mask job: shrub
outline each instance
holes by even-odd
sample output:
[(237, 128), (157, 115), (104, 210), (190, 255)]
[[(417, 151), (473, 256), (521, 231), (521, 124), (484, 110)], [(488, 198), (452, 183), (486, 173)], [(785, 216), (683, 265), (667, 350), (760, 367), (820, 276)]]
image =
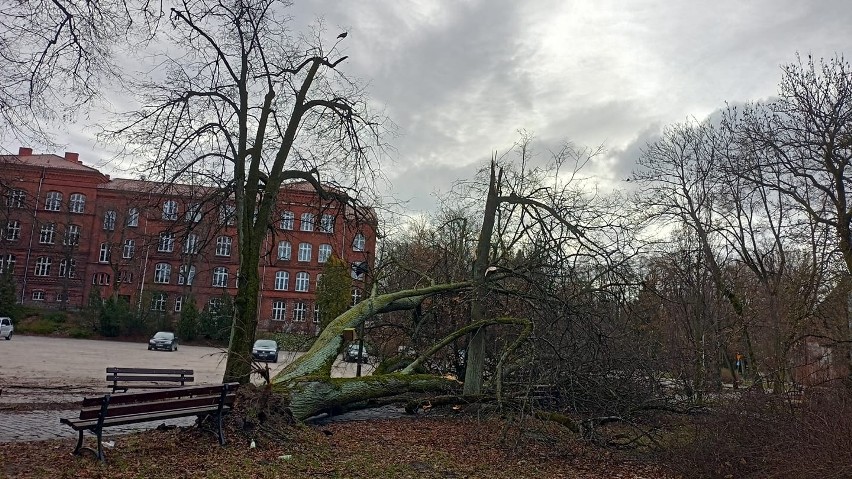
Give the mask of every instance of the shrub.
[(39, 318), (31, 322), (21, 324), (17, 327), (20, 332), (41, 335), (49, 335), (55, 332), (59, 329), (59, 325), (55, 322), (43, 318)]

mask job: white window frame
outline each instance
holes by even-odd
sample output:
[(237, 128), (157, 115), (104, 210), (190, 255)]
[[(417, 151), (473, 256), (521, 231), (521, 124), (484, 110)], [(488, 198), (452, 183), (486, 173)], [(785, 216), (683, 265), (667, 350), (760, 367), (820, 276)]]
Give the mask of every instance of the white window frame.
[(326, 263), (330, 258), (332, 254), (332, 246), (329, 244), (320, 244), (318, 248), (318, 263)]
[(361, 300), (362, 296), (361, 290), (358, 288), (354, 288), (352, 289), (352, 293), (351, 295), (352, 301), (351, 305), (354, 306), (358, 304)]
[(162, 219), (168, 221), (172, 221), (177, 220), (179, 211), (177, 201), (173, 200), (167, 200), (163, 202), (162, 209)]
[(315, 324), (319, 324), (320, 322), (320, 307), (318, 303), (315, 303), (314, 306), (313, 311), (314, 309), (313, 322)]
[(357, 262), (353, 262), (351, 265), (351, 275), (352, 279), (359, 280), (365, 280), (365, 273), (359, 273), (358, 271), (362, 265), (366, 265), (366, 262), (361, 261)]
[(301, 301), (296, 301), (293, 305), (293, 322), (305, 322), (305, 317), (307, 310), (306, 303)]
[(157, 252), (162, 252), (169, 253), (173, 252), (174, 248), (174, 234), (170, 232), (161, 232), (159, 235), (158, 248)]
[(73, 258), (63, 258), (59, 264), (59, 277), (76, 278), (76, 260)]
[(0, 273), (5, 273), (9, 268), (13, 273), (16, 263), (16, 256), (12, 254), (8, 254), (4, 256), (0, 256)]
[(274, 290), (279, 291), (284, 291), (288, 290), (289, 286), (289, 272), (285, 271), (276, 271), (274, 279)]
[(298, 262), (310, 262), (312, 255), (312, 243), (300, 243), (298, 250)]
[(364, 252), (366, 244), (366, 240), (365, 236), (361, 233), (357, 233), (353, 239), (352, 246), (353, 251)]
[(81, 229), (79, 225), (71, 224), (66, 225), (66, 229), (65, 234), (63, 240), (63, 245), (69, 246), (78, 245), (80, 240), (80, 233)]
[(46, 277), (50, 275), (50, 269), (52, 265), (52, 260), (50, 257), (46, 257), (38, 257), (35, 263), (34, 270), (34, 276)]
[(128, 227), (137, 227), (139, 223), (139, 215), (140, 217), (139, 209), (135, 207), (131, 207), (128, 211), (127, 224)]
[(197, 254), (199, 250), (199, 238), (197, 234), (193, 233), (189, 233), (185, 238), (183, 248), (183, 254)]
[(132, 259), (135, 253), (135, 239), (125, 239), (122, 250), (122, 259)]
[(335, 216), (328, 214), (323, 214), (321, 217), (319, 231), (325, 233), (333, 233), (334, 231)]
[(194, 203), (187, 206), (187, 210), (185, 214), (185, 220), (188, 222), (196, 223), (200, 222), (202, 218), (201, 205), (202, 204)]
[(20, 238), (21, 226), (20, 221), (16, 220), (11, 220), (6, 223), (5, 239), (8, 241), (16, 241)]
[(215, 256), (229, 257), (231, 256), (232, 242), (232, 238), (228, 236), (217, 236), (216, 241)]
[(111, 248), (109, 243), (101, 243), (99, 250), (99, 263), (109, 263), (111, 256)]
[(57, 191), (51, 191), (46, 194), (45, 201), (44, 210), (49, 211), (60, 211), (62, 202), (62, 193)]
[(24, 206), (26, 198), (26, 191), (21, 189), (13, 189), (8, 193), (7, 198), (6, 205), (11, 208), (21, 208)]
[(114, 210), (109, 210), (104, 213), (103, 222), (103, 230), (108, 231), (115, 231), (115, 224), (117, 215)]
[(310, 276), (308, 272), (301, 271), (296, 274), (295, 288), (294, 290), (298, 292), (308, 292), (310, 283)]
[(194, 278), (196, 274), (196, 267), (193, 265), (183, 265), (179, 268), (178, 281), (178, 285), (192, 285)]
[(166, 284), (170, 283), (171, 270), (172, 268), (170, 263), (156, 263), (154, 271), (154, 283), (161, 284)]
[(289, 241), (283, 240), (278, 243), (278, 260), (285, 260), (289, 261), (292, 257), (292, 245)]
[(55, 244), (56, 227), (55, 223), (47, 223), (41, 225), (39, 236), (39, 244)]
[(217, 287), (226, 288), (228, 285), (228, 269), (222, 266), (213, 268), (212, 281), (212, 286)]
[(74, 213), (85, 213), (86, 195), (79, 193), (72, 193), (69, 197), (69, 212)]
[(32, 293), (32, 300), (35, 301), (44, 301), (45, 299), (45, 291), (41, 290), (34, 290)]
[(165, 309), (167, 298), (167, 294), (164, 292), (156, 292), (152, 294), (151, 305), (151, 311), (165, 311)]
[(281, 230), (294, 230), (294, 224), (295, 216), (293, 212), (288, 210), (281, 213), (281, 217), (279, 226)]
[(301, 214), (300, 221), (300, 231), (314, 231), (314, 214), (307, 212)]
[(181, 312), (182, 308), (183, 297), (182, 295), (178, 295), (175, 299), (174, 306), (174, 311), (177, 312)]
[(272, 321), (286, 321), (286, 300), (274, 300), (272, 303)]

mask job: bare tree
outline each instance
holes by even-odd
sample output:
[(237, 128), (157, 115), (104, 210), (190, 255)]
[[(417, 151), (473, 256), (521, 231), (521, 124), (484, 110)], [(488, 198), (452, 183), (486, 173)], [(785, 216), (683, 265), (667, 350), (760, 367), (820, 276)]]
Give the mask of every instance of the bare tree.
[(148, 160), (147, 169), (165, 181), (175, 181), (188, 174), (212, 179), (234, 199), (239, 247), (240, 271), (225, 380), (247, 381), (250, 370), (250, 350), (257, 324), (258, 273), (261, 251), (282, 186), (296, 180), (310, 183), (324, 200), (352, 204), (356, 196), (370, 190), (370, 181), (378, 174), (374, 163), (384, 120), (370, 115), (362, 89), (339, 72), (337, 68), (346, 58), (337, 53), (342, 34), (329, 47), (324, 44), (325, 31), (310, 40), (295, 39), (287, 27), (286, 2), (271, 0), (246, 0), (224, 3), (185, 0), (170, 10), (171, 29), (167, 32), (169, 52), (163, 54), (156, 78), (135, 84), (145, 108), (130, 114), (127, 125), (110, 133), (117, 141), (126, 141), (127, 153)]

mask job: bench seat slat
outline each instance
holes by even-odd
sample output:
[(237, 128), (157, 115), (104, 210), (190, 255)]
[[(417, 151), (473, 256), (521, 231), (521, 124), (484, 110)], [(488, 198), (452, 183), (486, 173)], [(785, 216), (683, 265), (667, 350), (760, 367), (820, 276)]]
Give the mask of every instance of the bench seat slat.
[[(104, 427), (123, 425), (156, 420), (177, 418), (210, 413), (215, 413), (218, 409), (217, 405), (206, 406), (158, 412), (106, 418), (103, 424)], [(87, 429), (96, 426), (98, 421), (97, 418), (91, 419), (84, 419), (62, 418), (61, 423), (71, 426), (75, 430)], [(224, 409), (229, 409), (229, 406)]]
[[(174, 388), (167, 388), (155, 391), (134, 393), (130, 394), (115, 394), (111, 395), (110, 406), (121, 404), (140, 402), (163, 400), (179, 397), (185, 397), (194, 395), (217, 394), (221, 392), (222, 385), (199, 385)], [(94, 397), (84, 398), (82, 405), (84, 408), (89, 407), (100, 407), (102, 400), (102, 396), (98, 397)], [(238, 388), (238, 383), (228, 383), (229, 390)]]
[(179, 382), (194, 382), (194, 376), (172, 376), (150, 375), (127, 376), (121, 375), (123, 376), (106, 376), (106, 381), (156, 381)]

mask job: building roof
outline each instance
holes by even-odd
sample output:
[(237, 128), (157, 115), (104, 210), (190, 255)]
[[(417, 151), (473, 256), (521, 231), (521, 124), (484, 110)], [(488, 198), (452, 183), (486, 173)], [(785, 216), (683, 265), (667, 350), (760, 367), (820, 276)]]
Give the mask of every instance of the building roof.
[(54, 154), (33, 154), (31, 155), (0, 155), (0, 162), (38, 167), (42, 167), (81, 171), (92, 173), (101, 174), (98, 170), (84, 165), (81, 161), (77, 159), (76, 154), (70, 154), (66, 157), (62, 157)]

